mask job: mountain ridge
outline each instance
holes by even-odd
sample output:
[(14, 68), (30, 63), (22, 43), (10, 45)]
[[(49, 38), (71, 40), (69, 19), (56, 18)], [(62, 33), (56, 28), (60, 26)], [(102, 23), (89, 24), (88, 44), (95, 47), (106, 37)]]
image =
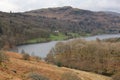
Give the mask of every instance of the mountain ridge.
[[(37, 10), (33, 10), (25, 12), (25, 14), (35, 16), (42, 16), (51, 18), (55, 18), (59, 19), (63, 18), (63, 20), (71, 20), (66, 18), (67, 17), (71, 17), (77, 15), (75, 16), (82, 14), (89, 14), (89, 15), (93, 13), (92, 11), (80, 9), (78, 8), (74, 8), (70, 6), (66, 6), (62, 7), (50, 8), (39, 9)], [(68, 16), (71, 15), (73, 16)]]
[[(100, 16), (105, 15), (105, 16), (109, 14), (109, 15), (113, 16), (111, 15), (116, 14), (118, 16), (119, 13), (115, 12), (105, 11), (98, 11), (94, 12), (96, 11), (87, 10), (76, 8), (74, 8), (70, 6), (65, 6), (63, 7), (48, 8), (45, 8), (33, 10), (24, 12), (25, 14), (30, 15), (37, 16), (41, 16), (53, 18), (57, 18), (57, 16), (62, 15), (61, 18), (65, 19), (63, 18), (65, 17), (69, 17), (69, 15), (75, 15), (73, 16), (84, 15), (82, 14), (86, 15), (84, 14), (91, 15)], [(59, 20), (59, 17), (58, 18)]]

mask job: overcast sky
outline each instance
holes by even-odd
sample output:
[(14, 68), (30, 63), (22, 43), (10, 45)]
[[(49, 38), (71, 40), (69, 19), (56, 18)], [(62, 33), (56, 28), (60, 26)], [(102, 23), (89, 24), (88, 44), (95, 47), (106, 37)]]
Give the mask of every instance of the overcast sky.
[(20, 12), (32, 10), (37, 9), (52, 7), (58, 7), (67, 6), (71, 6), (77, 8), (90, 10), (97, 11), (109, 11), (120, 12), (120, 0), (0, 0), (0, 11), (8, 12), (12, 11), (15, 12)]

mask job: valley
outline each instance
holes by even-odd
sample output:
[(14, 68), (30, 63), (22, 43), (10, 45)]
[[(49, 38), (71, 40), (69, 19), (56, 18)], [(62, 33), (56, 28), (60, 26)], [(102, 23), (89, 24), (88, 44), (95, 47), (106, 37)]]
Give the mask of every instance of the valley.
[[(120, 80), (120, 48), (119, 50), (120, 44), (120, 15), (119, 13), (103, 11), (93, 11), (76, 8), (69, 6), (62, 6), (64, 7), (45, 8), (33, 10), (22, 12), (0, 12), (0, 80), (56, 80)], [(16, 49), (14, 50), (11, 49)]]
[[(42, 42), (46, 42), (54, 40), (61, 40), (73, 38), (81, 36), (88, 36), (102, 34), (116, 34), (120, 32), (120, 26), (119, 28), (120, 22), (120, 16), (113, 15), (111, 14), (107, 14), (103, 12), (95, 12), (87, 10), (77, 9), (79, 8), (74, 8), (67, 6), (63, 7), (58, 7), (54, 8), (42, 9), (34, 10), (25, 12), (17, 13), (12, 12), (8, 13), (4, 12), (0, 12), (0, 40), (1, 44), (0, 45), (2, 49), (2, 47), (9, 48), (16, 46), (14, 45), (26, 44)], [(9, 39), (9, 40), (7, 39), (8, 37)]]

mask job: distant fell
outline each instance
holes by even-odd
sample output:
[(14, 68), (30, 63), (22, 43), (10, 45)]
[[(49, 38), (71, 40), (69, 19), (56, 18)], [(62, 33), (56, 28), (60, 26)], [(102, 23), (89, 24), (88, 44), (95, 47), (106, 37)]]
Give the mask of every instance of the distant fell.
[(77, 20), (81, 17), (79, 16), (86, 15), (93, 15), (93, 12), (88, 10), (84, 10), (76, 8), (74, 8), (70, 6), (65, 6), (63, 7), (49, 8), (44, 9), (46, 8), (42, 9), (34, 10), (26, 12), (25, 13), (25, 14), (35, 16), (42, 16), (52, 18), (54, 18), (66, 20)]

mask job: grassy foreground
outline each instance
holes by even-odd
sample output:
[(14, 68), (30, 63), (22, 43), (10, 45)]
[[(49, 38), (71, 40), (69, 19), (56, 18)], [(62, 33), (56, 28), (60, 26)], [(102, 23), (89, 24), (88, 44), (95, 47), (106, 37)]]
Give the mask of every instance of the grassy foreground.
[[(24, 60), (22, 59), (22, 55), (17, 53), (9, 52), (5, 52), (8, 57), (9, 57), (9, 61), (7, 62), (2, 63), (2, 65), (0, 65), (0, 80), (29, 80), (27, 76), (28, 76), (29, 73), (36, 73), (46, 77), (50, 80), (63, 80), (63, 77), (64, 73), (69, 72), (76, 75), (80, 78), (82, 78), (79, 80), (97, 80), (95, 79), (104, 80), (111, 80), (111, 78), (109, 77), (107, 77), (100, 75), (88, 72), (81, 71), (73, 69), (71, 69), (63, 67), (59, 67), (49, 64), (45, 63), (47, 62), (41, 61), (37, 61), (32, 57), (30, 57), (30, 60)], [(69, 79), (64, 79), (67, 80)]]

